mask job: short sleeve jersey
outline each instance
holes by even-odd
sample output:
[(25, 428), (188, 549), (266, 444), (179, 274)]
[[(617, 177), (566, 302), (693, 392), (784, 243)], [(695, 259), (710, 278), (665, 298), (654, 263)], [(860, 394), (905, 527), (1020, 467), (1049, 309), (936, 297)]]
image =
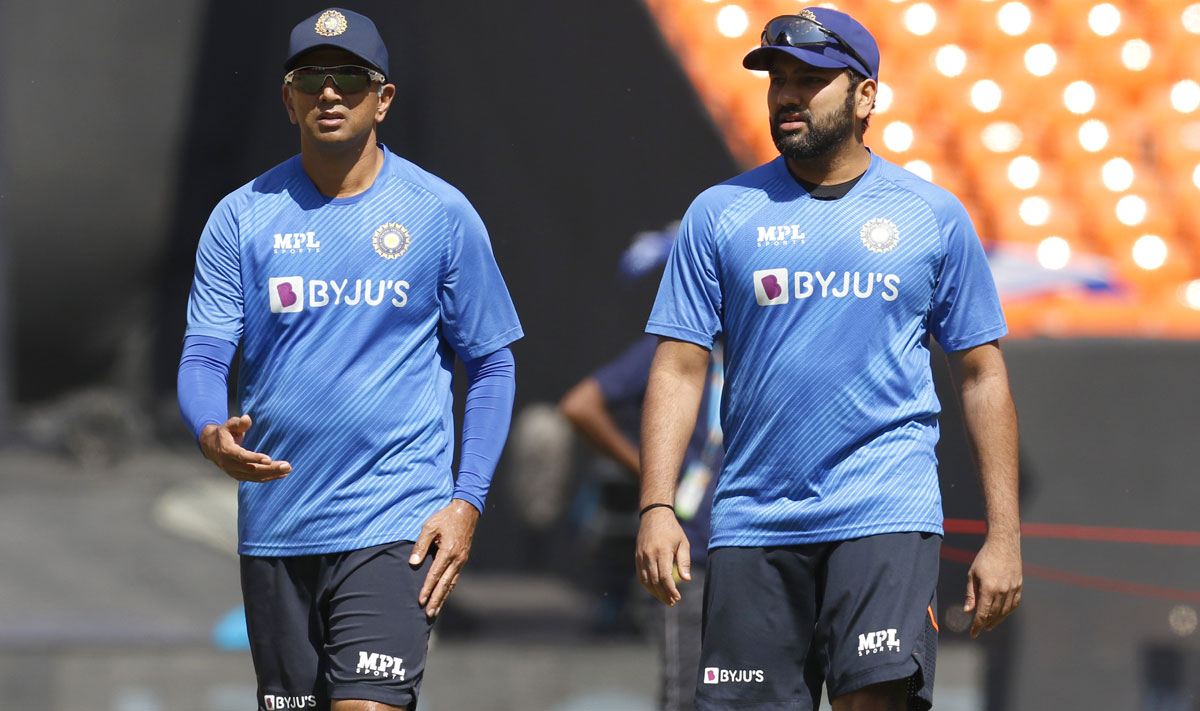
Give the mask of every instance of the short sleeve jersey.
[(948, 192), (874, 155), (867, 172), (842, 199), (814, 200), (789, 173), (782, 157), (701, 193), (688, 210), (667, 266), (646, 331), (710, 347), (718, 333), (725, 337), (725, 386), (721, 410), (727, 453), (715, 496), (710, 547), (804, 544), (901, 531), (943, 532), (936, 454), (939, 406), (930, 369), (930, 335), (949, 353), (987, 343), (1007, 333), (1004, 318), (982, 246), (961, 203)]
[(237, 393), (241, 410), (253, 418), (244, 446), (291, 463), (293, 471), (283, 479), (239, 486), (239, 552), (250, 555), (284, 556), (343, 551), (416, 538), (426, 518), (451, 500), (454, 431), (451, 382), (455, 355), (465, 360), (485, 356), (519, 338), (523, 333), (479, 215), (458, 190), (384, 148), (384, 165), (369, 190), (346, 199), (321, 196), (295, 156), (224, 198), (215, 208), (201, 237), (189, 305), (187, 333), (241, 343)]

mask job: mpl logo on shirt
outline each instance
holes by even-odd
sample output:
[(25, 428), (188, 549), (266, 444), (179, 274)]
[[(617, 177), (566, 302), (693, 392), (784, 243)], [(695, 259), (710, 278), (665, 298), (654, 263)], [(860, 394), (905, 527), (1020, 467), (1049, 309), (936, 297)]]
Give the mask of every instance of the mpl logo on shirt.
[(275, 254), (320, 253), (320, 241), (315, 238), (316, 232), (310, 232), (278, 233), (273, 234), (274, 245), (273, 250)]
[(760, 270), (753, 272), (754, 287), (758, 305), (768, 306), (788, 303), (789, 295), (788, 272), (786, 268)]
[(771, 226), (757, 226), (757, 246), (779, 246), (793, 244), (805, 244), (806, 234), (802, 230), (800, 225), (773, 225)]
[(723, 669), (716, 667), (705, 667), (703, 678), (703, 684), (740, 683), (762, 683), (764, 679), (764, 670), (736, 669)]

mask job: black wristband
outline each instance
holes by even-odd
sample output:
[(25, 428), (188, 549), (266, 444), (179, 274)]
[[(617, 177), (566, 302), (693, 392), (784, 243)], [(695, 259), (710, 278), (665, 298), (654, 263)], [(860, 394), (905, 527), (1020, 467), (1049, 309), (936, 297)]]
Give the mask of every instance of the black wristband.
[(668, 503), (656, 503), (645, 506), (639, 513), (639, 518), (643, 517), (645, 513), (655, 508), (663, 507), (668, 508), (674, 511), (673, 505)]

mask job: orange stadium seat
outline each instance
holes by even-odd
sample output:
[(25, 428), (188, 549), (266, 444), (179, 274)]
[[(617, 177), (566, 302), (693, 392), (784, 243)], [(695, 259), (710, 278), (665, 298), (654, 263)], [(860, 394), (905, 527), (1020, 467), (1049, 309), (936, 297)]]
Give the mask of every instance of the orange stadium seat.
[[(862, 4), (862, 8), (857, 16), (876, 38), (881, 50), (881, 67), (884, 72), (895, 71), (895, 67), (910, 66), (906, 61), (914, 47), (935, 47), (955, 41), (957, 23), (950, 3), (910, 2), (885, 2), (877, 1)], [(925, 27), (913, 24), (915, 20), (928, 16), (923, 7), (928, 7), (932, 12), (933, 24), (921, 35), (913, 29), (924, 31)]]
[[(1193, 2), (1180, 3), (1170, 10), (1163, 9), (1155, 16), (1156, 20), (1147, 23), (1148, 35), (1157, 47), (1161, 48), (1162, 52), (1173, 59), (1172, 63), (1177, 76), (1188, 76), (1188, 66), (1193, 74), (1196, 65), (1186, 63), (1194, 58), (1194, 50), (1200, 39), (1200, 10), (1186, 10)], [(1187, 11), (1188, 24), (1183, 20)]]
[[(1137, 4), (1130, 2), (1102, 2), (1098, 0), (1057, 0), (1049, 4), (1054, 17), (1055, 35), (1058, 42), (1071, 47), (1082, 56), (1091, 56), (1112, 46), (1119, 46), (1127, 40), (1146, 36), (1140, 13), (1136, 12)], [(1102, 8), (1116, 8), (1115, 17), (1102, 12)]]
[[(1200, 310), (1181, 305), (1180, 286), (1200, 277), (1200, 173), (1200, 86), (1176, 84), (1197, 78), (1200, 59), (1200, 0), (1022, 0), (1024, 9), (1006, 0), (834, 0), (834, 5), (860, 19), (880, 42), (882, 82), (892, 91), (892, 104), (873, 115), (867, 141), (877, 153), (926, 176), (960, 196), (985, 242), (1012, 240), (1034, 245), (1052, 234), (1065, 238), (1074, 252), (1103, 254), (1117, 264), (1129, 290), (1105, 296), (1060, 293), (1006, 304), (1015, 333), (1200, 336)], [(737, 157), (745, 163), (767, 160), (777, 155), (765, 129), (764, 87), (747, 80), (738, 63), (766, 19), (798, 9), (794, 0), (741, 0), (751, 20), (742, 37), (725, 38), (716, 31), (715, 15), (726, 4), (693, 0), (647, 0)], [(1025, 190), (1011, 183), (1007, 169), (1017, 155), (1038, 161), (1039, 180)], [(973, 105), (972, 88), (981, 80), (992, 80), (1001, 93), (995, 105)], [(1045, 198), (1048, 211), (1039, 225), (1020, 215), (1022, 202), (1033, 194)], [(1129, 193), (1145, 200), (1145, 216), (1116, 215), (1116, 205)], [(1087, 83), (1077, 100), (1068, 106), (1066, 89), (1079, 80)], [(943, 58), (957, 61), (937, 65), (938, 50), (953, 43), (963, 54), (948, 50)], [(1138, 239), (1149, 233), (1162, 240), (1142, 243), (1137, 264), (1133, 251)], [(1126, 161), (1109, 169), (1106, 185), (1105, 166), (1115, 159)], [(1105, 19), (1102, 3), (1117, 9)], [(903, 121), (911, 133), (888, 126)]]
[[(959, 40), (962, 44), (978, 49), (994, 68), (1020, 61), (1027, 49), (1036, 44), (1052, 42), (1053, 38), (1052, 26), (1047, 22), (1046, 12), (1040, 5), (1032, 2), (1018, 3), (993, 1), (985, 2), (975, 1), (962, 4), (964, 14), (970, 16), (971, 21), (961, 26)], [(1028, 15), (1027, 24), (1014, 26), (1014, 10), (1023, 6)]]

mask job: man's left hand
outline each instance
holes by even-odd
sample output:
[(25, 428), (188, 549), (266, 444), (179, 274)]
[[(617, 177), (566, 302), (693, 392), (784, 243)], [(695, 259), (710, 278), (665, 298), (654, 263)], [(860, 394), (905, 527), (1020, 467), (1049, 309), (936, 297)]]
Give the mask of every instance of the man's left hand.
[(972, 638), (977, 637), (982, 630), (991, 630), (1016, 609), (1020, 603), (1023, 584), (1022, 567), (1019, 536), (995, 536), (989, 535), (969, 570), (964, 612), (975, 612), (970, 632)]
[(415, 567), (421, 564), (432, 546), (436, 546), (436, 553), (419, 595), (419, 604), (425, 607), (427, 616), (431, 618), (436, 616), (456, 584), (462, 567), (467, 561), (475, 529), (480, 513), (472, 504), (460, 499), (453, 499), (449, 505), (432, 515), (425, 523), (411, 554), (409, 564)]

